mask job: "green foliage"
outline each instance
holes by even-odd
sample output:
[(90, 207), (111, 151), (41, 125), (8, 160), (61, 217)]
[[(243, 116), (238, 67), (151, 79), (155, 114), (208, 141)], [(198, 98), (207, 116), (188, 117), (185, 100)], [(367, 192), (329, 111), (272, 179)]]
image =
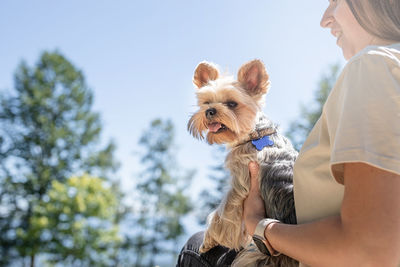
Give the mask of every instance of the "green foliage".
[[(176, 254), (176, 243), (178, 239), (184, 232), (184, 228), (182, 222), (182, 216), (188, 213), (192, 208), (188, 197), (185, 193), (187, 187), (193, 175), (193, 171), (182, 175), (178, 172), (178, 168), (175, 164), (175, 151), (173, 143), (174, 139), (174, 128), (172, 122), (168, 120), (164, 121), (157, 119), (152, 121), (149, 129), (145, 130), (142, 135), (139, 143), (144, 150), (141, 159), (144, 169), (138, 180), (137, 189), (137, 199), (139, 203), (137, 215), (137, 226), (139, 226), (135, 241), (136, 266), (154, 266), (155, 258), (162, 254), (169, 253)], [(169, 248), (174, 246), (174, 250)]]
[[(37, 231), (39, 224), (43, 227), (50, 224), (49, 218), (37, 217), (38, 210), (46, 200), (50, 199), (49, 191), (65, 183), (69, 177), (86, 173), (99, 177), (106, 177), (117, 168), (117, 163), (113, 159), (115, 146), (112, 142), (99, 150), (99, 140), (101, 129), (101, 124), (98, 113), (92, 111), (93, 96), (85, 81), (83, 74), (62, 55), (58, 52), (44, 52), (34, 67), (30, 67), (24, 62), (20, 64), (15, 73), (15, 90), (0, 95), (0, 254), (0, 265), (5, 265), (15, 258), (30, 257), (33, 263), (36, 254), (42, 252), (45, 244), (41, 233)], [(55, 233), (49, 231), (51, 239)]]
[(286, 134), (292, 142), (295, 148), (299, 151), (305, 140), (308, 135), (321, 115), (323, 106), (328, 96), (336, 81), (338, 75), (339, 67), (339, 63), (331, 66), (328, 74), (322, 76), (321, 80), (319, 81), (318, 88), (314, 94), (314, 101), (313, 105), (301, 105), (300, 110), (300, 117), (291, 123), (288, 130)]
[[(116, 216), (118, 204), (117, 199), (111, 187), (107, 187), (104, 180), (86, 175), (80, 177), (72, 177), (67, 179), (64, 184), (54, 180), (52, 182), (46, 198), (35, 205), (33, 211), (30, 221), (31, 226), (27, 232), (18, 227), (17, 232), (18, 238), (26, 240), (33, 237), (41, 242), (42, 246), (39, 251), (49, 254), (47, 262), (74, 262), (79, 261), (82, 266), (87, 265), (105, 263), (110, 260), (113, 252), (110, 248), (116, 246), (122, 241), (118, 234), (119, 230), (118, 226), (109, 219)], [(29, 248), (23, 246), (24, 251)], [(22, 255), (28, 252), (21, 251)]]

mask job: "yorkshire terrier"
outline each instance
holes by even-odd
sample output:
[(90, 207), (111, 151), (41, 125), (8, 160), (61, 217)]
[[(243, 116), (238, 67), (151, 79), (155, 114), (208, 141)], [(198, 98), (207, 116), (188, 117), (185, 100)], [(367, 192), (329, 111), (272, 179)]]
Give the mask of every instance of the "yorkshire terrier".
[(293, 166), (298, 154), (288, 139), (279, 133), (276, 125), (269, 120), (263, 113), (264, 97), (270, 86), (269, 78), (264, 65), (260, 60), (253, 60), (243, 65), (239, 70), (237, 80), (228, 76), (221, 76), (219, 70), (213, 63), (201, 62), (195, 70), (193, 81), (197, 88), (196, 92), (199, 109), (190, 119), (188, 123), (188, 130), (195, 138), (204, 139), (210, 144), (226, 144), (229, 149), (225, 164), (231, 175), (231, 181), (229, 190), (217, 209), (209, 215), (208, 225), (200, 251), (203, 253), (218, 245), (237, 250), (242, 250), (234, 261), (233, 266), (298, 266), (296, 261), (284, 255), (269, 257), (258, 250), (247, 233), (242, 222), (243, 202), (249, 193), (250, 185), (249, 162), (256, 161), (260, 165), (259, 178), (259, 183), (261, 195), (265, 203), (266, 218), (275, 218), (284, 223), (296, 224), (296, 218), (293, 194)]

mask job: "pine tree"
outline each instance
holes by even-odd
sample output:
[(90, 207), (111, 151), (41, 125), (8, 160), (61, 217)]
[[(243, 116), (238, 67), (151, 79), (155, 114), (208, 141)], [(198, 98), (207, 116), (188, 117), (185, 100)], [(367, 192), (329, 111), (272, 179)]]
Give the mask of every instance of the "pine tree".
[(141, 162), (144, 166), (144, 170), (138, 179), (136, 199), (140, 200), (140, 205), (137, 216), (137, 225), (139, 228), (134, 239), (135, 243), (136, 266), (153, 266), (160, 255), (170, 254), (177, 255), (177, 241), (180, 236), (184, 234), (184, 228), (181, 217), (188, 213), (191, 209), (190, 199), (186, 190), (194, 173), (190, 171), (182, 175), (176, 163), (176, 150), (174, 146), (174, 127), (170, 120), (164, 121), (157, 119), (152, 121), (150, 127), (144, 131), (139, 142), (144, 151), (141, 158)]
[(328, 96), (336, 81), (338, 75), (339, 67), (339, 63), (331, 66), (328, 74), (324, 74), (321, 78), (319, 82), (318, 87), (314, 94), (314, 101), (313, 105), (301, 105), (300, 110), (300, 114), (299, 118), (293, 121), (290, 125), (288, 130), (286, 134), (293, 144), (295, 148), (299, 151), (309, 133), (310, 132), (321, 115), (323, 106)]
[(0, 240), (0, 265), (5, 265), (15, 258), (30, 257), (31, 266), (34, 266), (36, 255), (42, 252), (45, 242), (43, 235), (28, 235), (32, 230), (32, 220), (36, 206), (49, 198), (48, 193), (54, 181), (63, 183), (71, 176), (86, 173), (99, 177), (106, 177), (117, 168), (117, 163), (113, 160), (114, 144), (110, 143), (103, 148), (99, 147), (101, 124), (98, 113), (92, 111), (93, 96), (85, 81), (83, 73), (74, 66), (59, 52), (43, 52), (35, 66), (31, 67), (22, 62), (17, 69), (14, 80), (15, 86), (14, 90), (0, 95)]

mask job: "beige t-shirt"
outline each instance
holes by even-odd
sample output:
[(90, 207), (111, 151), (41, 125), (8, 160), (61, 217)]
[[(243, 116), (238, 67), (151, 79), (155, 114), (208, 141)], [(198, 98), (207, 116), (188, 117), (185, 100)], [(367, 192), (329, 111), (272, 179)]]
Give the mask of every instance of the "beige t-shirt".
[(343, 163), (350, 162), (363, 162), (394, 173), (400, 174), (400, 43), (387, 46), (368, 46), (350, 59), (339, 77), (324, 106), (321, 116), (305, 142), (294, 167), (294, 196), (298, 223), (305, 223), (333, 215), (339, 215), (344, 192), (343, 179)]

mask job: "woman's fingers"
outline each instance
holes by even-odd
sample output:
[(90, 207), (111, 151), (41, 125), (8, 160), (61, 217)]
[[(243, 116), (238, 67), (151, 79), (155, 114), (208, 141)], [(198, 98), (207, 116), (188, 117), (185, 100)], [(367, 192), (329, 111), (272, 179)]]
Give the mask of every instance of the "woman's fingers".
[(250, 186), (250, 191), (260, 192), (259, 191), (259, 183), (258, 178), (259, 166), (257, 162), (250, 162), (248, 166), (250, 173), (250, 179), (251, 177)]
[(247, 233), (253, 235), (256, 227), (259, 221), (265, 217), (265, 210), (264, 203), (261, 197), (260, 193), (258, 177), (259, 175), (259, 166), (257, 162), (250, 162), (248, 166), (251, 178), (250, 183), (251, 181), (250, 187), (250, 191), (247, 197), (244, 201), (244, 208), (243, 217)]

